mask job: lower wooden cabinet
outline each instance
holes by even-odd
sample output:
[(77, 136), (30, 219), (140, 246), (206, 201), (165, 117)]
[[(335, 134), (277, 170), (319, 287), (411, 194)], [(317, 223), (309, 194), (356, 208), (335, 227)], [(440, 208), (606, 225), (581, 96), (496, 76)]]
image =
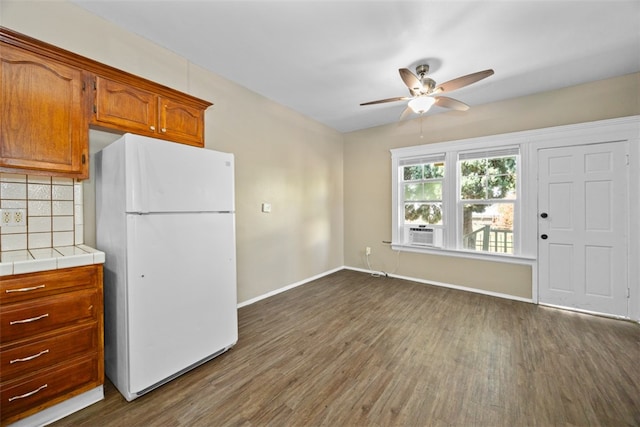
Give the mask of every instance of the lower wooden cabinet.
[(104, 384), (104, 377), (102, 264), (3, 277), (0, 289), (0, 406), (2, 425), (6, 425)]

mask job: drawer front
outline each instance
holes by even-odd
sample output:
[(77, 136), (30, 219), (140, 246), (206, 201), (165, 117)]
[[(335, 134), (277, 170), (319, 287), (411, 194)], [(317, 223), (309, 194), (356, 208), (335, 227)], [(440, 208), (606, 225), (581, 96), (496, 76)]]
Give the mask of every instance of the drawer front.
[(0, 405), (3, 424), (21, 418), (21, 413), (27, 411), (32, 414), (37, 409), (43, 409), (74, 395), (81, 390), (87, 390), (100, 385), (99, 381), (98, 362), (96, 357), (88, 358), (78, 359), (53, 369), (41, 371), (19, 381), (6, 382), (0, 383)]
[(13, 340), (26, 338), (62, 327), (69, 326), (85, 321), (97, 320), (97, 314), (100, 308), (101, 299), (96, 289), (90, 289), (66, 293), (47, 298), (42, 298), (32, 301), (0, 306), (0, 342), (5, 343)]
[(14, 345), (2, 347), (0, 353), (0, 382), (14, 379), (19, 376), (34, 372), (39, 369), (47, 368), (74, 358), (96, 352), (99, 347), (99, 335), (97, 329), (97, 323), (92, 323), (78, 328), (74, 328), (68, 332), (57, 335), (51, 334), (49, 338), (42, 339), (18, 346)]
[(87, 266), (34, 273), (23, 274), (4, 277), (0, 285), (0, 303), (5, 304), (51, 295), (74, 288), (91, 287), (95, 286), (98, 280), (101, 276), (96, 277), (100, 272), (101, 265)]

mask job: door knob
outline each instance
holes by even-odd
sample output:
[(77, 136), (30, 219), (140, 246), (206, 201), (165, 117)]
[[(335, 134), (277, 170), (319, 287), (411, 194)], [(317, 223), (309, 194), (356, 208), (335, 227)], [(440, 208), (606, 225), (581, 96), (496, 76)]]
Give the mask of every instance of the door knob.
[(548, 216), (549, 215), (545, 212), (544, 212), (540, 214), (540, 217), (543, 218), (547, 218)]
[(548, 236), (547, 234), (543, 234), (539, 237), (541, 237), (541, 239), (545, 240), (549, 237)]

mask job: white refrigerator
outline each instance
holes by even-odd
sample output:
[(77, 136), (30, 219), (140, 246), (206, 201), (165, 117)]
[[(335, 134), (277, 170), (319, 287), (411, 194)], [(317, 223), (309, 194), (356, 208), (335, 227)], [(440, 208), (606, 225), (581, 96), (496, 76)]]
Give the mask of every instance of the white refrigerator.
[(234, 159), (232, 154), (129, 134), (125, 135), (96, 154), (96, 227), (97, 247), (107, 255), (104, 270), (105, 331), (105, 373), (126, 399), (130, 401), (230, 349), (238, 340), (237, 314), (234, 203)]

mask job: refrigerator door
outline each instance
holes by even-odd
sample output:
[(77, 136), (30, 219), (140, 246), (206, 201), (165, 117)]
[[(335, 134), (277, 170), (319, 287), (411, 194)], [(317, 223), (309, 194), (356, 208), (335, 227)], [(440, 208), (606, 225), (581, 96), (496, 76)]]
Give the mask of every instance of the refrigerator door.
[(176, 214), (127, 215), (128, 265), (127, 299), (129, 364), (129, 392), (135, 394), (224, 349), (228, 348), (237, 342), (237, 314), (234, 229), (234, 214), (185, 213)]
[(126, 152), (126, 212), (135, 213), (164, 212), (234, 212), (234, 159), (232, 154), (225, 153), (126, 133), (118, 142), (124, 145)]

